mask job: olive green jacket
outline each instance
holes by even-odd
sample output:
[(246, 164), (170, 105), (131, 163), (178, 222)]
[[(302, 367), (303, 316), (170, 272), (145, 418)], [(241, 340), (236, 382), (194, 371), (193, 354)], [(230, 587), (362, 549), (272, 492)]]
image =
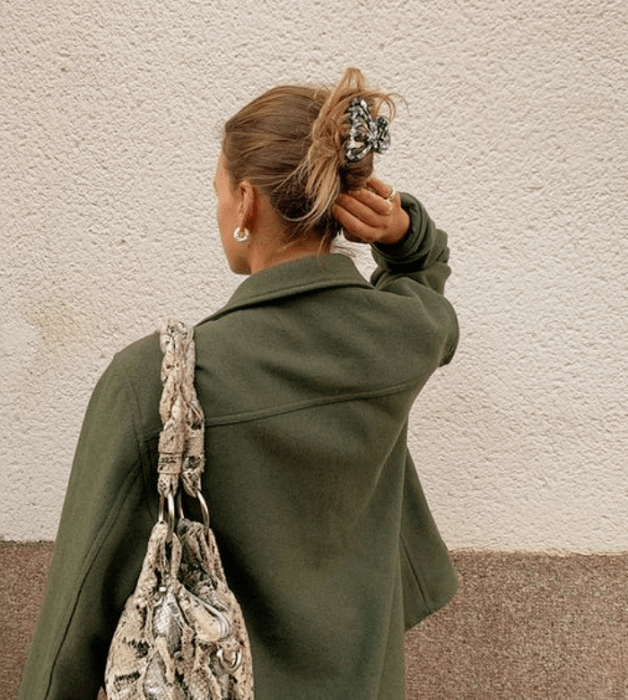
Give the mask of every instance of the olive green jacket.
[[(196, 326), (196, 387), (206, 418), (206, 468), (203, 485), (228, 579), (241, 603), (252, 640), (257, 700), (398, 700), (403, 697), (403, 631), (446, 603), (456, 589), (456, 576), (428, 508), (406, 445), (407, 418), (416, 396), (434, 370), (451, 359), (459, 336), (455, 313), (442, 294), (449, 272), (446, 239), (416, 200), (405, 194), (402, 201), (412, 220), (409, 234), (399, 246), (373, 248), (378, 266), (369, 284), (348, 257), (338, 254), (307, 258), (272, 267), (247, 278), (224, 308)], [(102, 682), (108, 646), (125, 601), (134, 588), (150, 532), (158, 514), (156, 485), (161, 355), (156, 334), (130, 346), (116, 356), (94, 390), (80, 436), (60, 524), (47, 593), (22, 684), (21, 700), (94, 700)]]

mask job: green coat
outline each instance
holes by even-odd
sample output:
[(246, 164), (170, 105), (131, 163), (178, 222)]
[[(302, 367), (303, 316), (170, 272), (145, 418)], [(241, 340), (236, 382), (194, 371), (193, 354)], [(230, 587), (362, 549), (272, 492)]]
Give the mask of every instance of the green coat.
[[(337, 254), (302, 259), (272, 267), (247, 278), (224, 308), (196, 326), (196, 387), (206, 418), (206, 469), (203, 486), (228, 578), (242, 606), (252, 642), (257, 700), (398, 700), (403, 697), (403, 631), (445, 604), (456, 590), (456, 576), (428, 508), (406, 445), (408, 413), (417, 395), (434, 370), (451, 359), (459, 336), (455, 313), (442, 294), (449, 272), (446, 239), (416, 200), (405, 194), (402, 201), (412, 220), (409, 236), (397, 247), (373, 247), (377, 268), (369, 284), (349, 257)], [(22, 683), (21, 700), (87, 700), (95, 698), (102, 682), (108, 646), (124, 603), (134, 588), (151, 528), (157, 519), (156, 470), (159, 418), (161, 352), (155, 334), (132, 345), (117, 355), (96, 386), (81, 432), (61, 520), (46, 598)]]

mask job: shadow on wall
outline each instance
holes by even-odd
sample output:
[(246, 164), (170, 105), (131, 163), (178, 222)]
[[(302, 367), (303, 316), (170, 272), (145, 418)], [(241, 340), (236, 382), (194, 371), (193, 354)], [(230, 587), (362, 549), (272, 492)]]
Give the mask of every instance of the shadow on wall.
[[(458, 553), (453, 555), (461, 578), (460, 592), (451, 604), (406, 635), (407, 700), (628, 700), (628, 556), (557, 556), (508, 553)], [(25, 662), (45, 586), (45, 581), (52, 555), (52, 543), (5, 543), (0, 543), (0, 686), (3, 700), (17, 699), (20, 672)]]

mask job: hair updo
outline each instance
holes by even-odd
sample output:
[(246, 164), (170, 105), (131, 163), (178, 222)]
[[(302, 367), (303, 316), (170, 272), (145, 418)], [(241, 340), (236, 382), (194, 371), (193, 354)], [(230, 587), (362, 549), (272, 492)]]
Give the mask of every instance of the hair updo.
[(365, 99), (374, 118), (385, 104), (390, 117), (394, 116), (394, 105), (391, 95), (367, 89), (363, 75), (358, 69), (348, 68), (335, 88), (281, 86), (271, 89), (248, 104), (226, 123), (222, 145), (226, 168), (234, 185), (247, 179), (268, 197), (273, 208), (283, 220), (292, 239), (311, 235), (331, 241), (339, 227), (331, 213), (332, 205), (339, 194), (362, 188), (373, 172), (373, 152), (369, 153), (357, 162), (348, 162), (344, 155), (350, 127), (349, 106), (355, 97)]

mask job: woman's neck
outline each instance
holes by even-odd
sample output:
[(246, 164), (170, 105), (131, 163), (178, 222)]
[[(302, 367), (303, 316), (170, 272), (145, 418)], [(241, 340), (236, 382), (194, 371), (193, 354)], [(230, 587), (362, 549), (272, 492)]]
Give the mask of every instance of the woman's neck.
[(265, 196), (258, 194), (256, 199), (255, 216), (251, 222), (250, 239), (248, 244), (247, 259), (250, 273), (253, 274), (269, 267), (305, 257), (310, 257), (330, 253), (330, 243), (322, 241), (319, 235), (303, 235), (296, 239), (292, 238), (286, 229), (283, 221), (274, 210)]
[(266, 245), (258, 238), (259, 244), (252, 247), (249, 258), (250, 269), (252, 274), (273, 266), (302, 258), (315, 256), (330, 253), (330, 247), (328, 243), (322, 243), (320, 239), (313, 238), (309, 238), (276, 245)]

